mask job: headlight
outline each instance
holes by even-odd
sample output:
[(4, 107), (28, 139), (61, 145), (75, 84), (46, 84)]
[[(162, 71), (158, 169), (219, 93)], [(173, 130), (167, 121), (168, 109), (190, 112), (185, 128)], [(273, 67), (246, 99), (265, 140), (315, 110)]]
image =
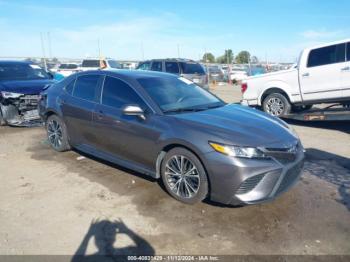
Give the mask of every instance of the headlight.
[(4, 91), (1, 91), (1, 94), (3, 98), (17, 98), (23, 95), (23, 94), (16, 93)]
[(264, 158), (266, 157), (262, 151), (256, 148), (252, 147), (251, 147), (232, 146), (219, 144), (213, 142), (209, 142), (209, 143), (214, 150), (220, 153), (227, 155), (236, 157), (251, 158)]

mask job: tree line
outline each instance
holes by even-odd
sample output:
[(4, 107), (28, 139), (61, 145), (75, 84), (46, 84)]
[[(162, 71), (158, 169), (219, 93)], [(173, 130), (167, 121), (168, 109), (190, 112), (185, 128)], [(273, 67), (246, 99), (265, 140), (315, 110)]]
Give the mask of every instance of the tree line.
[(203, 55), (202, 62), (213, 63), (227, 64), (231, 64), (234, 60), (237, 64), (243, 64), (254, 63), (258, 63), (258, 60), (256, 56), (251, 56), (251, 54), (247, 51), (243, 51), (239, 52), (235, 57), (231, 49), (226, 49), (228, 50), (225, 50), (224, 54), (215, 58), (215, 57), (212, 53), (208, 52)]

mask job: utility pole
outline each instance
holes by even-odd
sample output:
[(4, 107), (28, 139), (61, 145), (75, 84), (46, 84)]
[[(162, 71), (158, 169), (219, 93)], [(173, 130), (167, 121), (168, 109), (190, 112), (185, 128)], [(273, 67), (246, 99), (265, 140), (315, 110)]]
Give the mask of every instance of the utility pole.
[(49, 58), (53, 59), (52, 58), (52, 54), (51, 43), (51, 39), (50, 32), (47, 32), (48, 44), (48, 50)]
[(40, 33), (41, 43), (42, 51), (44, 66), (45, 71), (47, 71), (47, 67), (46, 58), (45, 49), (43, 35), (44, 34)]
[(99, 37), (97, 41), (98, 47), (98, 54), (100, 60), (101, 58), (101, 53), (100, 44), (100, 40)]
[(180, 48), (179, 44), (177, 44), (177, 48), (178, 58), (180, 58)]

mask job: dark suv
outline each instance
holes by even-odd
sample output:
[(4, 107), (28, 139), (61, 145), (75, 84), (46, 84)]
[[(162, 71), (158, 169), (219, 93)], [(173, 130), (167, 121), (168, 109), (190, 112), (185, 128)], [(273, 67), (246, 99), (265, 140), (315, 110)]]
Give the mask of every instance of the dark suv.
[(289, 189), (298, 179), (303, 166), (304, 154), (302, 145), (293, 130), (281, 120), (254, 109), (232, 104), (227, 104), (212, 94), (188, 80), (171, 74), (147, 71), (111, 70), (98, 70), (74, 74), (50, 87), (41, 93), (40, 113), (46, 124), (48, 140), (53, 149), (61, 152), (73, 147), (95, 156), (157, 178), (161, 178), (169, 194), (175, 198), (186, 203), (194, 203), (202, 200), (208, 196), (213, 200), (227, 204), (252, 204), (272, 199)]
[(202, 65), (192, 60), (184, 59), (179, 59), (173, 58), (175, 59), (155, 59), (142, 62), (138, 65), (137, 70), (149, 70), (154, 71), (165, 72), (178, 75), (190, 80), (196, 84), (202, 87), (207, 90), (209, 89), (208, 82), (208, 78), (205, 70)]

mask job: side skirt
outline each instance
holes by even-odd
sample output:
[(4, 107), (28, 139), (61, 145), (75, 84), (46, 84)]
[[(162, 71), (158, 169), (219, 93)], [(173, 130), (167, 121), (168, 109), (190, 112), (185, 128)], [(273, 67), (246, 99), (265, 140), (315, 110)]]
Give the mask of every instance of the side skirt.
[(121, 158), (106, 152), (102, 151), (96, 149), (91, 146), (85, 144), (81, 144), (79, 145), (74, 145), (75, 148), (83, 152), (101, 159), (118, 165), (137, 172), (150, 176), (154, 178), (157, 178), (156, 172), (147, 168), (144, 166), (132, 161), (123, 159)]

